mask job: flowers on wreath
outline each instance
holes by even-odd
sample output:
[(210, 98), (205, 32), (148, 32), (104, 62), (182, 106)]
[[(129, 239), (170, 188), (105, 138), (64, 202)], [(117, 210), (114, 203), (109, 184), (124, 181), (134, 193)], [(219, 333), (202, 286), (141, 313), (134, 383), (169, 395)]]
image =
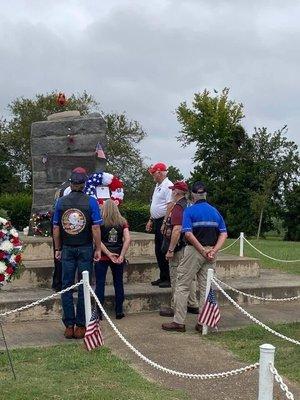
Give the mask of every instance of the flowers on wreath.
[(85, 186), (84, 192), (89, 195), (97, 199), (99, 204), (103, 204), (105, 198), (98, 198), (97, 193), (97, 187), (108, 187), (110, 193), (110, 197), (117, 205), (121, 204), (124, 198), (123, 182), (117, 177), (109, 173), (103, 172), (98, 172), (100, 173), (95, 173), (89, 176)]
[(21, 266), (21, 262), (22, 244), (19, 238), (18, 233), (16, 229), (12, 227), (10, 221), (0, 217), (0, 286), (2, 286), (11, 280), (12, 276), (16, 274), (19, 270)]
[(38, 236), (49, 237), (51, 234), (51, 219), (52, 213), (50, 212), (47, 212), (43, 213), (36, 213), (32, 214), (30, 221), (33, 233), (34, 236)]

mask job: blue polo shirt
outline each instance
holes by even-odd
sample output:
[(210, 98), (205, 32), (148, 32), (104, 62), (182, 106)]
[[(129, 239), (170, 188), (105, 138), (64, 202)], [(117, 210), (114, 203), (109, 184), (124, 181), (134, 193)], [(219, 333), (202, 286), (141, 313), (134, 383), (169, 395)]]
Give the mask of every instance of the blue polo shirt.
[(216, 208), (207, 203), (206, 200), (199, 200), (193, 205), (189, 207), (184, 210), (183, 217), (182, 232), (192, 232), (199, 242), (204, 246), (214, 246), (218, 239), (220, 233), (226, 233), (227, 231), (225, 223), (223, 218)]

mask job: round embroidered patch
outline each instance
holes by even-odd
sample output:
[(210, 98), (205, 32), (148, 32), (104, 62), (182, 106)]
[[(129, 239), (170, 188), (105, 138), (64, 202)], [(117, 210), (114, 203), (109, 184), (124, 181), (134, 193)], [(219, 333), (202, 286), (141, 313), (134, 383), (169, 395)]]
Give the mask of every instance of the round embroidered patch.
[(86, 218), (83, 212), (77, 209), (73, 208), (65, 211), (62, 216), (62, 227), (68, 234), (72, 235), (76, 235), (78, 234), (85, 228), (86, 224)]

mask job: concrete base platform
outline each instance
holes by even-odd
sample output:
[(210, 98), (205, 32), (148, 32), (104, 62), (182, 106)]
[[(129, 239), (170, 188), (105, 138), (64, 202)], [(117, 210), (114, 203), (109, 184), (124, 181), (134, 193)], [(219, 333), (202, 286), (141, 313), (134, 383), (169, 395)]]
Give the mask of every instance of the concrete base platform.
[[(300, 295), (300, 275), (294, 275), (282, 273), (272, 270), (261, 270), (260, 277), (245, 279), (241, 278), (230, 279), (226, 281), (232, 286), (243, 291), (263, 297), (275, 298), (290, 297)], [(124, 309), (127, 314), (149, 311), (157, 311), (163, 305), (169, 305), (171, 289), (163, 289), (151, 286), (149, 283), (130, 283), (125, 285), (125, 298)], [(11, 310), (52, 294), (51, 289), (33, 288), (31, 289), (25, 289), (0, 291), (0, 312)], [(31, 309), (9, 316), (9, 320), (27, 321), (32, 320), (53, 319), (60, 318), (61, 311), (60, 298), (56, 298)], [(229, 295), (240, 304), (261, 304), (258, 300), (252, 299), (228, 290)], [(114, 307), (114, 290), (111, 284), (106, 287), (106, 307), (109, 311), (113, 311)], [(217, 296), (219, 305), (228, 304), (227, 300), (222, 294), (217, 291)]]

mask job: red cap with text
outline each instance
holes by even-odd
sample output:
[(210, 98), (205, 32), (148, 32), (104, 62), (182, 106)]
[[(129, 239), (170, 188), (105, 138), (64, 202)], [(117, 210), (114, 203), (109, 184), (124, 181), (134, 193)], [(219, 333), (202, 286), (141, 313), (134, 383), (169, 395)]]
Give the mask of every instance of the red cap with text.
[(152, 174), (159, 171), (159, 172), (163, 171), (167, 171), (167, 167), (165, 163), (160, 162), (158, 163), (157, 163), (152, 166), (148, 169), (149, 173)]

